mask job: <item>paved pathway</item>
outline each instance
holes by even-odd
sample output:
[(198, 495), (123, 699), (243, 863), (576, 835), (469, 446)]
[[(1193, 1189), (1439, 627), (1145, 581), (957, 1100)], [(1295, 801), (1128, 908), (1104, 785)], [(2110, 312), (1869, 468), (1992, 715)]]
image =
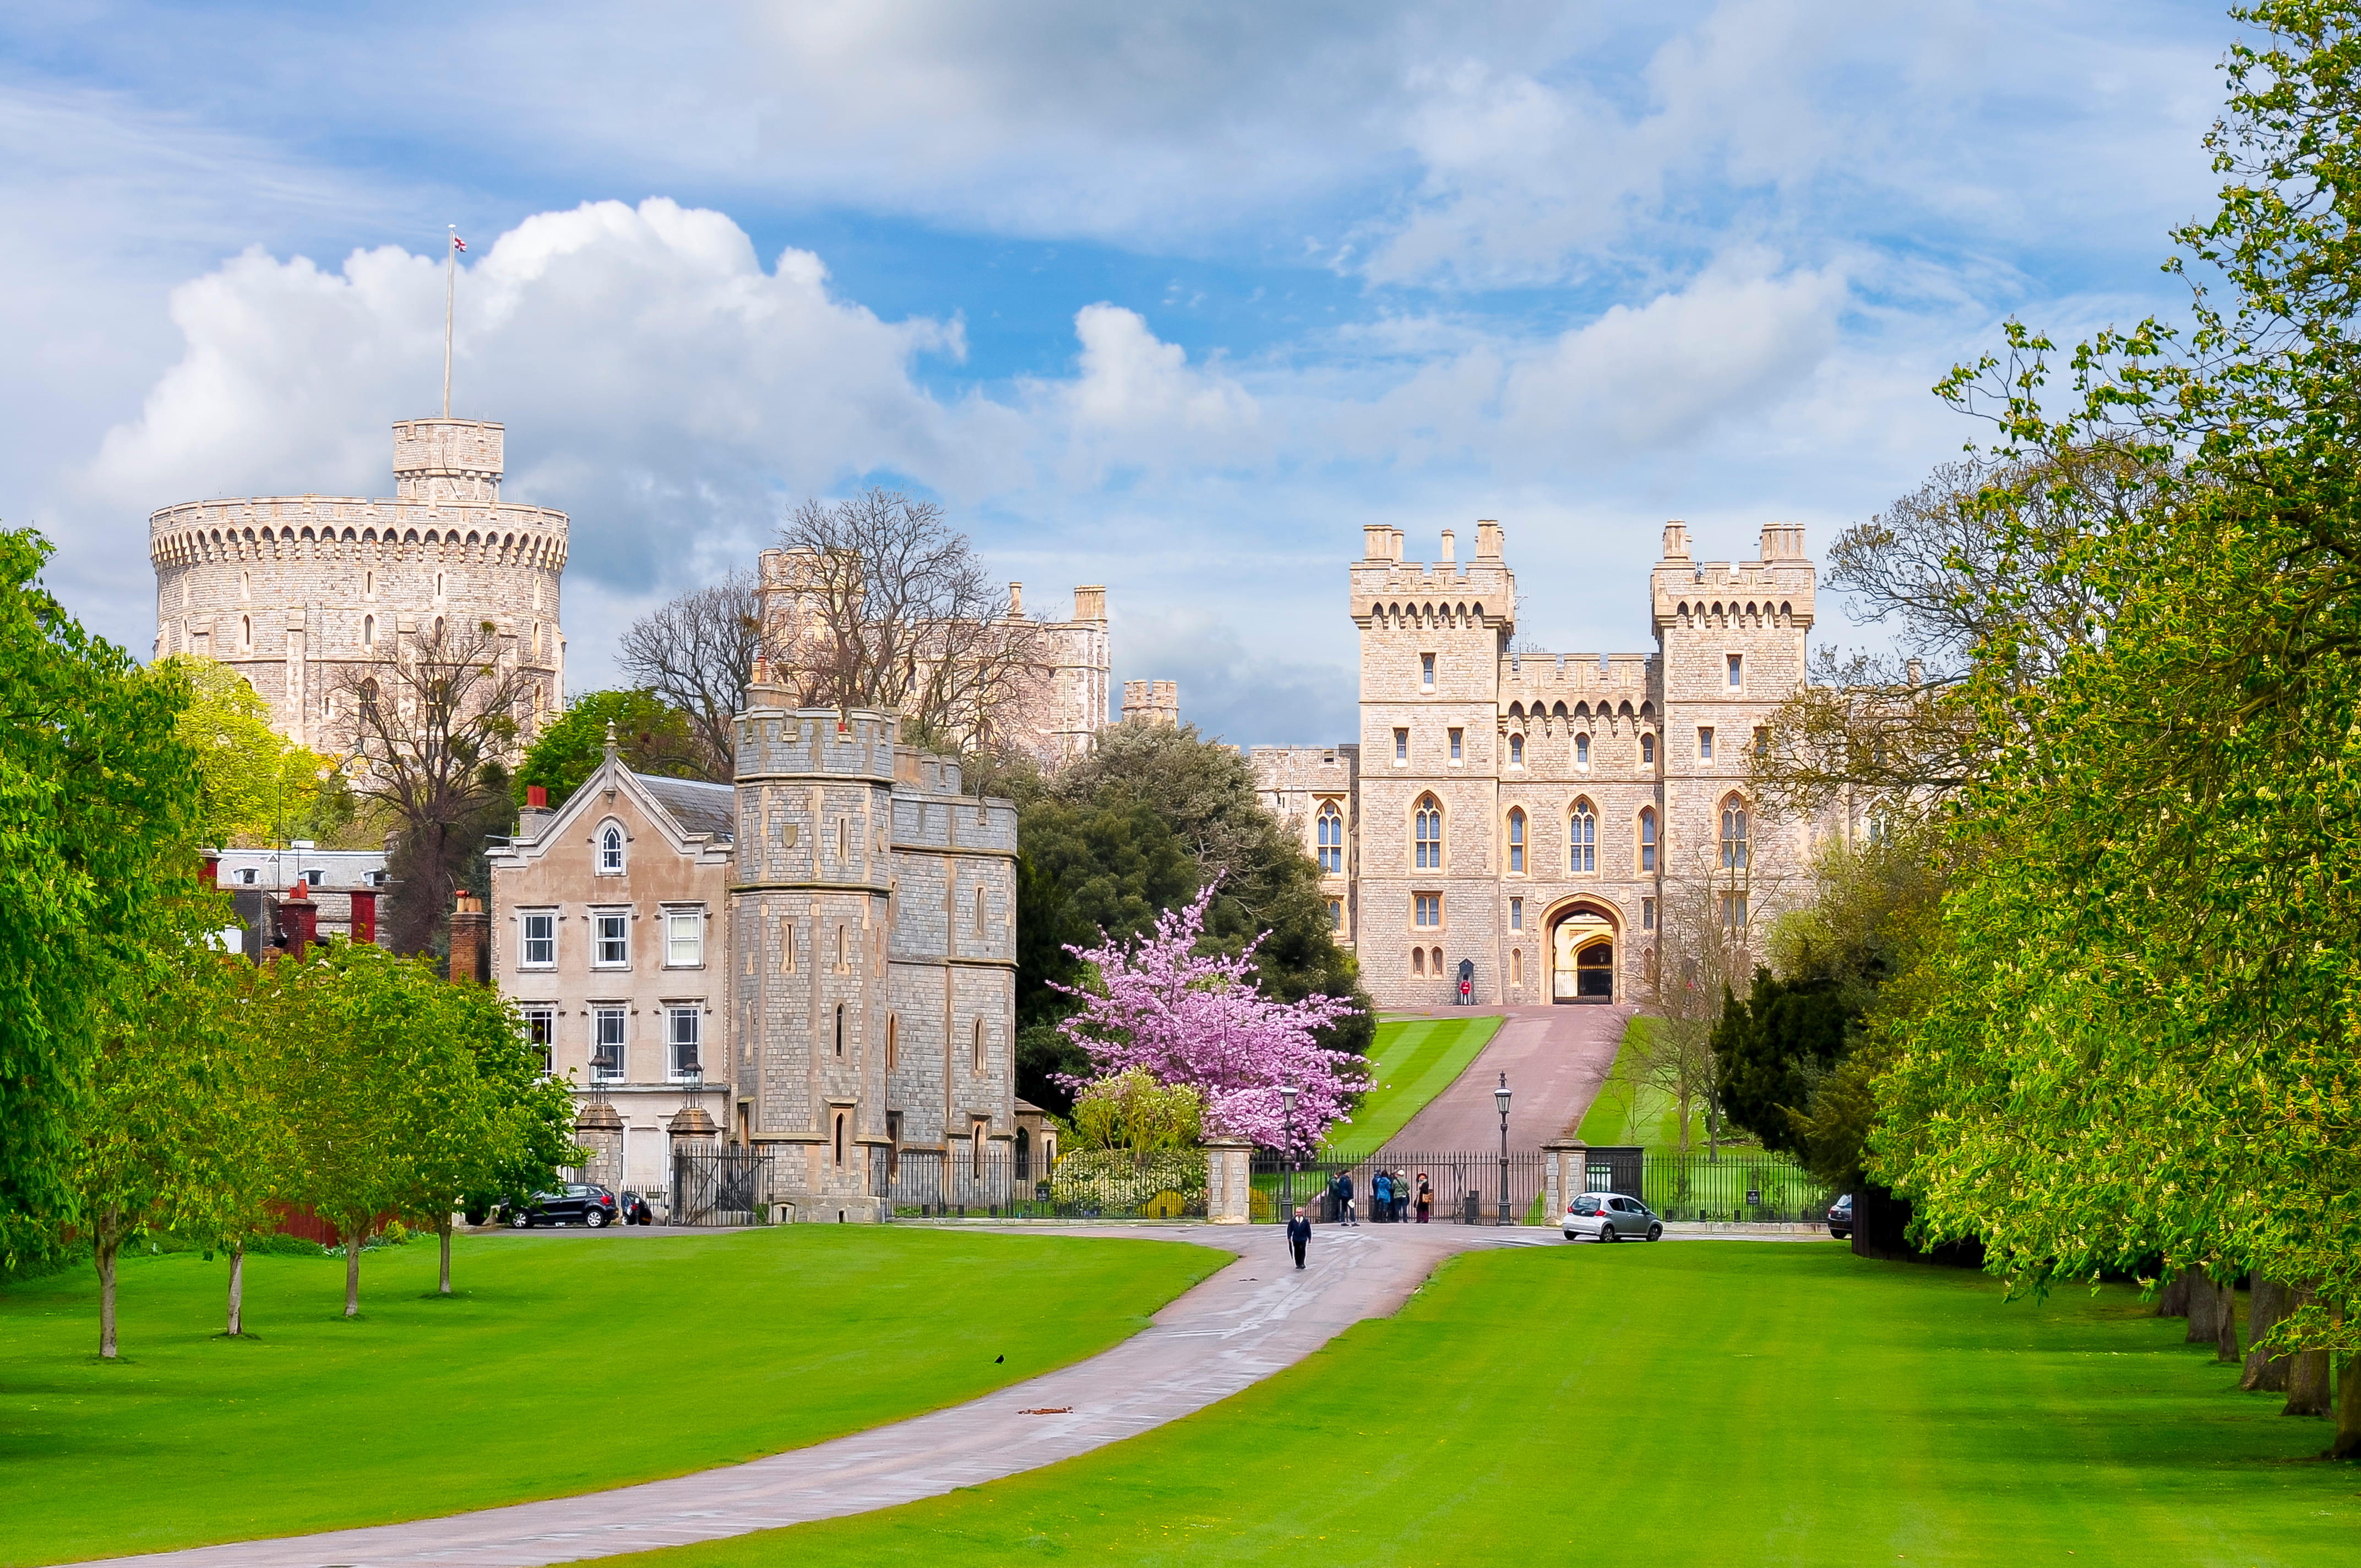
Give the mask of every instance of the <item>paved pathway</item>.
[(1126, 1439), (1209, 1406), (1297, 1362), (1357, 1321), (1391, 1312), (1445, 1256), (1474, 1246), (1563, 1244), (1554, 1232), (1437, 1225), (1321, 1229), (1311, 1245), (1312, 1266), (1299, 1275), (1287, 1261), (1279, 1227), (1179, 1227), (1080, 1233), (1191, 1241), (1241, 1253), (1236, 1262), (1168, 1305), (1140, 1334), (1083, 1362), (960, 1406), (742, 1464), (604, 1492), (392, 1525), (111, 1560), (109, 1563), (198, 1568), (530, 1568), (700, 1541), (882, 1508), (1005, 1477)]
[(1499, 1123), (1493, 1093), (1504, 1070), (1512, 1092), (1509, 1141), (1512, 1150), (1527, 1151), (1571, 1131), (1590, 1106), (1613, 1063), (1632, 1009), (1628, 1006), (1569, 1005), (1505, 1008), (1503, 1025), (1466, 1071), (1416, 1115), (1389, 1143), (1407, 1151), (1488, 1151), (1499, 1146)]

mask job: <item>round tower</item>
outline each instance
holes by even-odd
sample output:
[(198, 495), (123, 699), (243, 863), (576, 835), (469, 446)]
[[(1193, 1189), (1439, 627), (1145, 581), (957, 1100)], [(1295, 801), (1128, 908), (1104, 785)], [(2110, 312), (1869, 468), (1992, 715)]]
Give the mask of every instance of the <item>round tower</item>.
[(291, 740), (332, 754), (350, 750), (354, 715), (339, 691), (348, 669), (393, 658), (402, 640), (431, 632), (438, 620), (457, 627), (493, 625), (501, 660), (525, 671), (533, 692), (522, 722), (528, 737), (563, 707), (565, 641), (560, 623), (560, 581), (566, 554), (568, 520), (564, 512), (500, 500), (505, 429), (489, 422), (445, 418), (405, 421), (394, 425), (395, 498), (379, 499), (302, 496), (190, 501), (158, 510), (150, 518), (150, 551), (159, 593), (155, 656), (192, 652), (235, 667), (270, 706), (273, 726)]

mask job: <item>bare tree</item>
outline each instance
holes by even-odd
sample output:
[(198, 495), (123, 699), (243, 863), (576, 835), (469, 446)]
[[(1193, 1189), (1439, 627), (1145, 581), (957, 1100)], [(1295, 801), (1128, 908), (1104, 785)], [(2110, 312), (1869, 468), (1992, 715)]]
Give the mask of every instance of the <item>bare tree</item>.
[(760, 585), (752, 572), (733, 571), (718, 583), (684, 594), (636, 621), (622, 637), (619, 663), (626, 676), (685, 716), (698, 751), (697, 768), (707, 779), (727, 783), (734, 772), (734, 718), (746, 707), (746, 693), (762, 643)]
[(452, 628), (438, 617), (425, 632), (399, 636), (390, 657), (346, 666), (338, 682), (337, 699), (352, 710), (354, 741), (353, 793), (380, 807), (399, 824), (392, 857), (396, 882), (387, 927), (387, 945), (399, 952), (432, 948), (462, 871), (481, 853), (485, 835), (502, 827), (510, 816), (509, 773), (536, 677), (518, 662), (513, 637), (503, 638), (489, 620), (472, 629)]
[(1024, 742), (1039, 723), (1051, 672), (1048, 638), (988, 578), (967, 537), (948, 524), (938, 504), (873, 488), (835, 504), (809, 500), (796, 510), (781, 531), (784, 561), (762, 586), (763, 655), (778, 678), (804, 706), (876, 708), (902, 714), (917, 735), (950, 749), (995, 752)]

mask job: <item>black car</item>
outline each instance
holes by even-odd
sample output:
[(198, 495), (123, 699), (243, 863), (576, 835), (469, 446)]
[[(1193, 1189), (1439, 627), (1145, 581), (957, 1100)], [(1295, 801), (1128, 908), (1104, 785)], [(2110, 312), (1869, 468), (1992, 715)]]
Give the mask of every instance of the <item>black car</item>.
[(536, 1193), (528, 1203), (511, 1205), (506, 1218), (512, 1228), (524, 1229), (542, 1224), (580, 1223), (594, 1230), (617, 1222), (620, 1205), (614, 1193), (600, 1186), (568, 1182), (555, 1191)]
[(1826, 1218), (1829, 1234), (1835, 1239), (1847, 1240), (1851, 1236), (1853, 1226), (1853, 1197), (1850, 1193), (1838, 1198), (1828, 1210)]

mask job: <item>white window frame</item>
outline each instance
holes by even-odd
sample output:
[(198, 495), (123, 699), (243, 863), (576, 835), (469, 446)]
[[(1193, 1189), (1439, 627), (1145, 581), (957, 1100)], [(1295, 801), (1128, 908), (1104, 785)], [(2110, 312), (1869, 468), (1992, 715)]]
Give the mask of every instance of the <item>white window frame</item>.
[[(702, 905), (685, 907), (666, 907), (663, 912), (664, 928), (664, 968), (676, 970), (693, 970), (704, 968), (706, 912)], [(683, 929), (688, 932), (688, 940), (693, 948), (692, 955), (685, 960), (677, 955)]]
[[(631, 959), (632, 911), (627, 906), (595, 908), (590, 912), (591, 932), (591, 969), (602, 970), (628, 970), (631, 966)], [(607, 928), (609, 921), (620, 922), (620, 959), (609, 959), (606, 956)]]
[[(555, 969), (557, 962), (557, 926), (559, 912), (555, 908), (521, 910), (519, 917), (518, 955), (517, 969), (533, 970)], [(545, 944), (547, 956), (536, 958), (533, 953), (537, 944)], [(534, 935), (536, 923), (545, 925), (545, 930), (539, 936)]]
[[(591, 1008), (591, 1027), (588, 1049), (588, 1072), (593, 1081), (607, 1082), (621, 1081), (627, 1077), (629, 1037), (628, 1008), (620, 1004), (594, 1004)], [(602, 1049), (609, 1045), (613, 1047), (612, 1065), (609, 1069), (602, 1062)], [(604, 1037), (609, 1022), (615, 1025), (615, 1036), (611, 1041)]]
[[(525, 1038), (528, 1049), (537, 1049), (540, 1057), (540, 1070), (545, 1077), (553, 1072), (557, 1009), (554, 1003), (527, 1003), (520, 1006), (520, 1014), (525, 1024)], [(537, 1026), (540, 1039), (533, 1039)]]
[[(668, 1003), (665, 1006), (665, 1067), (668, 1079), (676, 1082), (702, 1074), (702, 1028), (703, 1003)], [(681, 1052), (685, 1044), (694, 1058), (692, 1065), (684, 1068)]]
[(601, 823), (594, 836), (594, 872), (601, 876), (622, 876), (627, 872), (629, 835), (619, 822), (609, 819)]

